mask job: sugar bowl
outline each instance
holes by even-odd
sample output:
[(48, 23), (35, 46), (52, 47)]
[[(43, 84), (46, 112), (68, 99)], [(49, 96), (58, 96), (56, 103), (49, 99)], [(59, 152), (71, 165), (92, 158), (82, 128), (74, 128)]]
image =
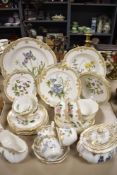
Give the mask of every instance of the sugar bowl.
[(110, 124), (102, 123), (104, 124), (96, 125), (95, 125), (87, 129), (83, 132), (81, 134), (80, 139), (77, 145), (77, 151), (78, 151), (80, 156), (82, 157), (87, 161), (91, 163), (100, 163), (105, 162), (113, 158), (113, 157), (117, 152), (117, 123)]

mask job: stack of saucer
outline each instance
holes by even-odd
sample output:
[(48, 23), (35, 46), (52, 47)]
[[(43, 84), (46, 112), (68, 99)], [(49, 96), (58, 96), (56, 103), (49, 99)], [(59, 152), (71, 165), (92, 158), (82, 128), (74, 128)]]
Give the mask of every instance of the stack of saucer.
[(40, 104), (38, 104), (38, 101), (36, 97), (31, 95), (23, 95), (25, 96), (20, 96), (16, 98), (15, 99), (12, 106), (12, 110), (8, 113), (7, 120), (10, 127), (16, 134), (27, 135), (31, 135), (36, 133), (37, 128), (41, 127), (42, 126), (47, 124), (49, 119), (48, 120), (48, 115), (46, 110), (45, 107)]

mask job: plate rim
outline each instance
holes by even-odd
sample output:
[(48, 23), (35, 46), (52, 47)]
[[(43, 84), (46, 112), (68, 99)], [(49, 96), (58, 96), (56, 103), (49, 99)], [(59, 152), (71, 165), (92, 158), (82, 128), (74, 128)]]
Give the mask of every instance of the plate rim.
[(38, 78), (37, 87), (37, 92), (43, 101), (48, 105), (52, 107), (55, 107), (55, 105), (51, 104), (50, 103), (47, 99), (47, 97), (45, 97), (45, 96), (41, 94), (40, 88), (40, 84), (41, 84), (44, 78), (47, 74), (48, 71), (55, 68), (63, 70), (69, 70), (76, 76), (77, 82), (78, 93), (76, 99), (78, 99), (80, 97), (81, 93), (81, 82), (79, 78), (79, 74), (78, 76), (77, 73), (75, 71), (64, 64), (58, 63), (58, 64), (50, 66), (42, 72), (41, 76)]
[(4, 92), (7, 98), (12, 102), (14, 101), (14, 98), (11, 98), (8, 94), (6, 88), (7, 90), (7, 87), (8, 83), (12, 76), (14, 76), (16, 74), (27, 74), (31, 76), (34, 80), (35, 89), (34, 89), (32, 94), (35, 95), (37, 94), (36, 87), (36, 83), (34, 77), (31, 73), (23, 71), (16, 71), (18, 70), (15, 71), (11, 74), (9, 75), (3, 80)]
[(20, 42), (25, 41), (25, 42), (30, 41), (37, 43), (36, 44), (49, 51), (53, 57), (54, 64), (57, 63), (57, 58), (55, 54), (51, 48), (49, 47), (51, 46), (49, 46), (45, 43), (37, 39), (29, 37), (22, 37), (24, 38), (20, 38), (12, 42), (6, 47), (1, 56), (1, 60), (0, 58), (1, 62), (0, 60), (1, 64), (0, 63), (1, 67), (0, 65), (1, 69), (1, 72), (4, 78), (6, 78), (6, 76), (8, 76), (12, 74), (14, 71), (12, 71), (12, 73), (7, 73), (7, 71), (5, 70), (3, 62), (4, 60), (5, 55), (9, 52), (10, 52), (10, 50), (14, 49), (16, 45), (17, 46)]
[[(102, 65), (104, 69), (104, 75), (102, 76), (106, 76), (106, 64), (104, 60), (104, 58), (95, 48), (91, 47), (81, 46), (77, 46), (77, 47), (70, 50), (65, 54), (63, 61), (64, 62), (66, 63), (68, 67), (72, 67), (68, 65), (70, 64), (67, 63), (67, 61), (69, 54), (70, 54), (75, 51), (84, 50), (89, 50), (93, 51), (98, 55), (100, 60), (102, 63)], [(74, 70), (76, 71), (75, 68)], [(102, 75), (101, 73), (100, 75)], [(89, 72), (89, 71), (88, 70), (88, 72)]]
[[(92, 72), (84, 72), (86, 73), (81, 73), (79, 77), (80, 77), (81, 83), (82, 85), (82, 81), (81, 78), (89, 75), (92, 76), (96, 77), (98, 80), (102, 80), (102, 81), (105, 86), (107, 90), (107, 96), (106, 100), (105, 100), (102, 102), (97, 102), (99, 105), (104, 104), (106, 104), (110, 98), (111, 96), (111, 86), (109, 81), (107, 80), (105, 80), (107, 79), (102, 76), (96, 73)], [(82, 90), (81, 92), (81, 96), (84, 98), (87, 98), (82, 95)]]

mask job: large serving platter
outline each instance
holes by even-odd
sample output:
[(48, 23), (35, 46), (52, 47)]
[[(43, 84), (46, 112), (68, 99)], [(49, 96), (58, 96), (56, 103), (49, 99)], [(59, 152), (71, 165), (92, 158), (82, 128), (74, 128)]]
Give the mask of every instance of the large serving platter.
[(36, 95), (36, 86), (34, 78), (31, 74), (24, 72), (18, 72), (16, 73), (15, 73), (7, 77), (4, 82), (4, 90), (6, 95), (10, 101), (12, 101), (17, 97), (24, 95)]
[(77, 71), (78, 75), (79, 73), (88, 72), (96, 72), (101, 75), (104, 76), (106, 75), (106, 65), (104, 59), (99, 52), (94, 49), (94, 48), (89, 47), (85, 47), (81, 46), (83, 47), (77, 47), (71, 50), (65, 55), (64, 60), (66, 62), (67, 66), (68, 66), (76, 71)]
[(43, 69), (50, 65), (52, 65), (56, 63), (56, 57), (54, 53), (48, 45), (42, 42), (32, 38), (26, 37), (25, 37), (12, 42), (4, 51), (4, 52), (1, 57), (1, 66), (2, 74), (5, 78), (8, 75), (12, 74), (15, 70), (24, 71), (26, 71), (32, 74), (36, 77), (40, 74)]
[(103, 77), (95, 73), (82, 73), (80, 76), (80, 78), (82, 86), (82, 91), (81, 93), (82, 97), (87, 98), (91, 98), (96, 101), (96, 102), (100, 104), (108, 102), (108, 101), (110, 97), (110, 83)]
[(7, 120), (10, 127), (13, 131), (14, 132), (18, 134), (27, 135), (37, 134), (36, 133), (37, 131), (36, 130), (40, 127), (47, 124), (49, 119), (48, 116), (48, 115), (47, 111), (43, 105), (39, 105), (38, 108), (38, 110), (33, 114), (32, 114), (33, 116), (31, 120), (22, 120), (20, 116), (17, 116), (19, 115), (11, 110), (8, 114), (7, 119)]
[(43, 71), (43, 73), (40, 78), (39, 81), (37, 89), (40, 96), (46, 103), (53, 107), (57, 105), (62, 99), (65, 100), (74, 100), (78, 98), (80, 94), (81, 90), (81, 84), (79, 79), (75, 72), (71, 69), (61, 64), (57, 64), (59, 65), (52, 66), (47, 69), (48, 70)]

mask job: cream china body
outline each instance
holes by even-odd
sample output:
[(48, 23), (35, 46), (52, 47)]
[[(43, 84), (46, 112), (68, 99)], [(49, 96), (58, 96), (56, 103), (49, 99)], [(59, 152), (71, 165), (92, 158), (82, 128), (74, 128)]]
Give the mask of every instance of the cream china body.
[(8, 130), (4, 130), (0, 132), (0, 136), (1, 152), (5, 159), (12, 163), (16, 163), (20, 162), (25, 159), (28, 153), (28, 148), (25, 142), (17, 136), (13, 134), (9, 131)]
[(90, 99), (79, 99), (78, 102), (79, 107), (81, 115), (82, 115), (82, 119), (85, 120), (87, 120), (95, 118), (95, 116), (98, 111), (99, 107), (98, 102), (97, 104), (94, 100)]
[(24, 115), (35, 112), (37, 110), (38, 106), (38, 101), (36, 97), (32, 95), (31, 96), (29, 95), (23, 95), (25, 96), (20, 96), (16, 98), (15, 99), (13, 102), (12, 108), (14, 111), (15, 112), (20, 115)]
[(52, 162), (52, 164), (59, 163), (63, 162), (64, 160), (67, 156), (70, 150), (70, 148), (68, 147), (63, 147), (61, 148), (62, 152), (62, 155), (57, 158), (58, 159), (53, 159), (49, 160), (41, 156), (39, 150), (38, 152), (39, 143), (37, 138), (36, 140), (35, 138), (34, 143), (32, 146), (33, 151), (36, 157), (42, 162), (47, 164), (51, 164)]
[(56, 139), (58, 138), (52, 137), (46, 137), (40, 141), (40, 138), (37, 137), (34, 141), (34, 145), (33, 148), (35, 148), (41, 157), (43, 157), (49, 161), (55, 161), (60, 157), (63, 155), (63, 150), (58, 140)]
[(12, 101), (16, 98), (20, 96), (27, 95), (36, 95), (36, 87), (34, 79), (31, 74), (24, 72), (18, 72), (16, 73), (15, 73), (8, 77), (6, 79), (4, 82), (4, 90), (6, 95), (10, 101)]
[(88, 72), (96, 72), (101, 75), (104, 76), (106, 75), (106, 65), (104, 61), (104, 59), (99, 52), (94, 49), (95, 48), (83, 47), (78, 47), (76, 48), (71, 50), (65, 55), (64, 60), (69, 67), (75, 70), (79, 73)]
[(103, 77), (98, 75), (95, 73), (84, 73), (80, 75), (80, 78), (82, 86), (82, 91), (81, 93), (82, 97), (86, 98), (90, 98), (94, 100), (98, 103), (100, 104), (108, 102), (108, 101), (110, 97), (110, 85), (108, 81), (104, 78)]
[(23, 120), (22, 117), (23, 119), (22, 115), (21, 117), (17, 114), (12, 111), (9, 112), (7, 118), (8, 123), (11, 129), (18, 134), (26, 135), (35, 134), (37, 129), (38, 128), (44, 125), (48, 122), (48, 115), (46, 110), (44, 106), (40, 105), (39, 104), (37, 111), (34, 113), (33, 113), (31, 117), (33, 117), (30, 120), (26, 119)]
[(1, 67), (3, 76), (6, 77), (6, 76), (11, 74), (16, 70), (22, 71), (26, 71), (34, 75), (35, 77), (40, 74), (43, 69), (50, 65), (52, 65), (56, 63), (56, 57), (54, 53), (49, 46), (44, 43), (32, 38), (26, 37), (17, 40), (11, 43), (5, 50), (2, 56), (2, 63)]
[(73, 144), (77, 139), (77, 133), (75, 128), (69, 126), (65, 126), (61, 128), (57, 128), (57, 132), (58, 134), (59, 140), (62, 146), (69, 146)]
[(57, 105), (61, 100), (62, 99), (67, 100), (67, 99), (71, 100), (75, 100), (80, 95), (81, 89), (80, 81), (75, 72), (63, 65), (59, 64), (55, 66), (53, 66), (49, 68), (45, 71), (43, 73), (40, 79), (40, 81), (38, 85), (38, 92), (42, 99), (48, 104), (53, 107)]
[(87, 129), (81, 134), (80, 139), (77, 145), (77, 149), (81, 156), (89, 162), (96, 163), (104, 162), (111, 159), (117, 152), (117, 123), (113, 123), (115, 124), (102, 124), (93, 126)]

